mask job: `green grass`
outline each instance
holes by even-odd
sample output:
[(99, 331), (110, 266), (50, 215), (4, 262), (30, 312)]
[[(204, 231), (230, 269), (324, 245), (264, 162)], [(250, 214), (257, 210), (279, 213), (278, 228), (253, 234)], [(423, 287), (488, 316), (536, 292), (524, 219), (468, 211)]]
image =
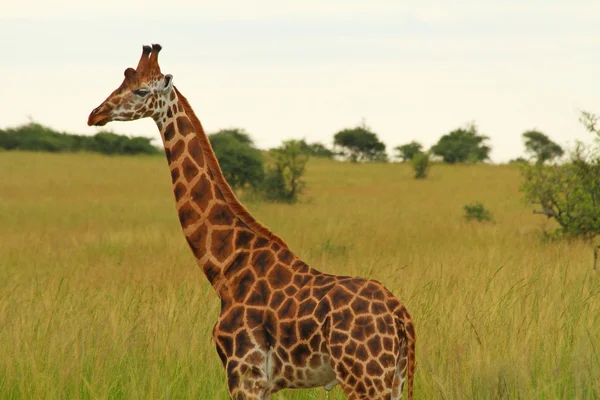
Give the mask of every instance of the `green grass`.
[[(592, 253), (589, 244), (578, 242), (543, 243), (538, 232), (552, 225), (520, 200), (518, 169), (506, 166), (433, 166), (427, 180), (413, 180), (411, 167), (397, 164), (351, 165), (311, 159), (307, 173), (308, 190), (303, 203), (295, 205), (248, 203), (253, 214), (289, 242), (291, 248), (312, 266), (324, 272), (365, 276), (383, 281), (409, 308), (417, 328), (417, 371), (415, 392), (418, 399), (595, 399), (600, 398), (600, 276), (591, 271)], [(227, 399), (225, 380), (210, 334), (218, 313), (219, 302), (188, 250), (177, 220), (166, 161), (161, 157), (107, 157), (89, 154), (59, 155), (4, 152), (0, 156), (0, 399)], [(464, 221), (463, 206), (478, 200), (494, 213), (495, 224)], [(326, 399), (324, 390), (280, 392), (274, 399)], [(343, 399), (338, 388), (328, 399)]]

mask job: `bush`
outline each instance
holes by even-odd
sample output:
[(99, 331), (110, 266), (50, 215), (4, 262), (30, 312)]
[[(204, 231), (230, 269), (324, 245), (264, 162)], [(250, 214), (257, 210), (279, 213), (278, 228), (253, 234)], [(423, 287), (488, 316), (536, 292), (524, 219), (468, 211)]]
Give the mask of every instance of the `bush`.
[(224, 177), (233, 189), (238, 189), (246, 187), (250, 187), (256, 189), (260, 187), (265, 176), (264, 171), (264, 164), (261, 152), (255, 148), (252, 140), (246, 132), (240, 129), (229, 129), (219, 131), (208, 136), (222, 170)]
[(295, 140), (284, 141), (281, 147), (269, 150), (274, 162), (269, 168), (266, 174), (263, 186), (264, 193), (267, 200), (293, 203), (297, 201), (298, 197), (305, 187), (305, 183), (302, 179), (309, 156), (303, 151), (300, 142)]
[(414, 179), (425, 179), (427, 176), (430, 164), (429, 159), (429, 155), (421, 152), (420, 152), (412, 156), (411, 164), (413, 168), (414, 172)]
[(526, 200), (541, 207), (533, 212), (541, 214), (556, 221), (560, 226), (555, 233), (555, 236), (562, 236), (579, 237), (590, 240), (600, 234), (600, 157), (588, 156), (580, 145), (570, 156), (569, 162), (562, 165), (523, 165), (522, 170), (524, 182), (521, 188)]
[[(534, 166), (526, 165), (521, 168), (524, 182), (521, 188), (526, 200), (541, 207), (534, 212), (555, 220), (560, 226), (554, 236), (561, 236), (580, 237), (590, 241), (600, 234), (600, 151), (589, 148), (579, 143), (574, 151), (570, 153), (568, 162), (562, 165), (547, 166), (540, 164)], [(596, 126), (599, 117), (594, 114), (582, 111), (580, 120), (586, 129), (600, 137), (600, 131)]]
[[(540, 163), (534, 166), (524, 164), (522, 171), (524, 182), (521, 188), (526, 200), (541, 207), (533, 212), (541, 214), (556, 221), (559, 226), (551, 236), (555, 238), (576, 237), (592, 242), (600, 233), (600, 149), (586, 148), (581, 142), (570, 154), (568, 162), (562, 165), (547, 166)], [(600, 140), (600, 130), (597, 125), (600, 117), (592, 113), (581, 111), (580, 122)], [(599, 247), (597, 245), (594, 249), (594, 259), (593, 268), (596, 269)]]
[(475, 220), (479, 222), (493, 221), (493, 217), (491, 212), (484, 207), (482, 203), (478, 202), (474, 202), (463, 207), (465, 213), (464, 218), (468, 221)]

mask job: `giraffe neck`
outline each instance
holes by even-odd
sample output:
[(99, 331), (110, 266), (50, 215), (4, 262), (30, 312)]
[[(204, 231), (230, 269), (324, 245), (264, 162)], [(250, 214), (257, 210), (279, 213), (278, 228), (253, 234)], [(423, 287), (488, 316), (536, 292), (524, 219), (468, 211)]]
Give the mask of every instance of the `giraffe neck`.
[(267, 247), (289, 253), (290, 265), (295, 258), (284, 241), (255, 220), (239, 201), (225, 180), (207, 136), (186, 99), (174, 88), (169, 103), (162, 105), (153, 117), (160, 131), (169, 165), (179, 219), (186, 239), (193, 253), (208, 279), (219, 295), (223, 297), (228, 285), (228, 268), (239, 262), (240, 257), (247, 256), (253, 248)]

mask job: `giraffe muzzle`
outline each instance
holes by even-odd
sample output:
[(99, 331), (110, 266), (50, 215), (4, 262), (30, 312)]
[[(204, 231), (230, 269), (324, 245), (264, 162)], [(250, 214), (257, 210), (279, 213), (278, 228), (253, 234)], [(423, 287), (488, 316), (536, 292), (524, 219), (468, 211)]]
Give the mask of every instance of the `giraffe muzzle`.
[(90, 113), (88, 120), (88, 126), (103, 126), (107, 124), (107, 123), (111, 121), (110, 117), (107, 112), (103, 112), (102, 108), (104, 107), (100, 106), (99, 106)]

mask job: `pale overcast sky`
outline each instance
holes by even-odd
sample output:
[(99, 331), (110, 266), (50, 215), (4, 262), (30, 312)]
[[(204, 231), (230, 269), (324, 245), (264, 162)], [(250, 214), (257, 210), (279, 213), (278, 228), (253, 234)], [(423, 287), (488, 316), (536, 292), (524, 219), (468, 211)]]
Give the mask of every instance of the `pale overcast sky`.
[[(535, 127), (563, 145), (578, 139), (591, 143), (592, 137), (577, 122), (579, 108), (600, 113), (600, 1), (507, 0), (403, 1), (306, 0), (301, 2), (270, 1), (141, 1), (21, 0), (3, 3), (0, 10), (0, 129), (24, 123), (30, 118), (61, 131), (92, 134), (99, 128), (86, 127), (88, 113), (121, 83), (124, 68), (136, 66), (143, 44), (162, 43), (160, 60), (163, 73), (171, 73), (209, 132), (228, 127), (245, 127), (260, 148), (276, 147), (283, 139), (302, 138), (330, 145), (335, 131), (357, 125), (363, 118), (387, 145), (389, 154), (395, 146), (415, 139), (430, 147), (444, 134), (473, 120), (491, 140), (493, 161), (504, 161), (523, 154), (521, 132)], [(157, 129), (151, 120), (107, 125), (115, 132), (159, 138)]]

